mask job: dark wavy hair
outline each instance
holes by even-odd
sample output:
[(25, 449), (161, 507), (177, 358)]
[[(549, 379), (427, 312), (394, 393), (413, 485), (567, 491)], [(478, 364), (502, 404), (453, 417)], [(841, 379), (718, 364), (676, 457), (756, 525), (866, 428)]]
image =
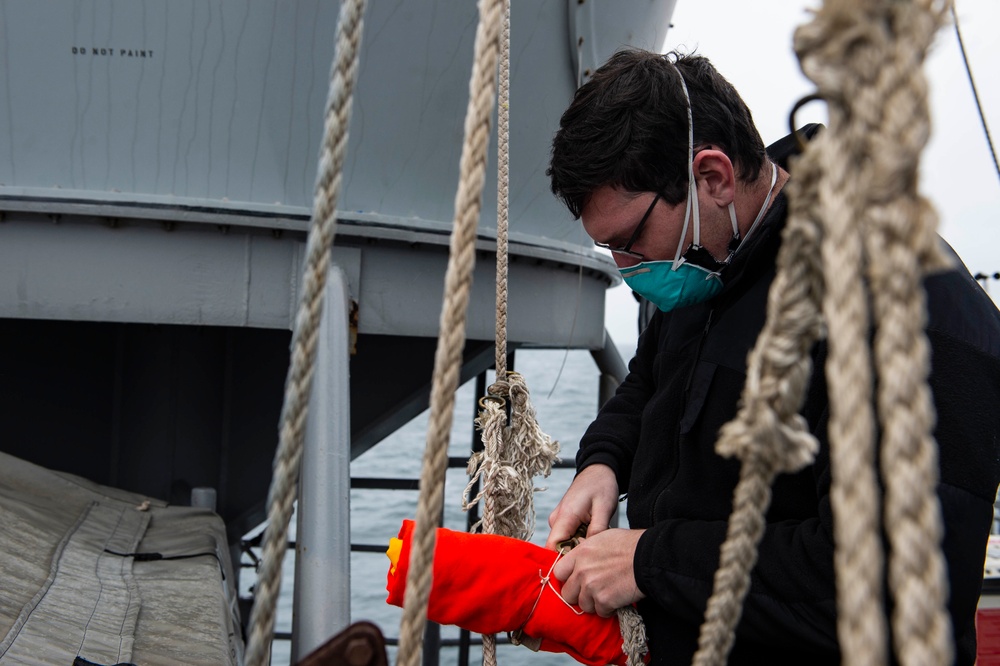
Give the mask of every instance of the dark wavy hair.
[(706, 57), (672, 52), (664, 55), (631, 49), (617, 52), (578, 89), (569, 108), (563, 114), (553, 142), (549, 169), (552, 191), (578, 219), (590, 195), (602, 185), (618, 186), (632, 192), (657, 191), (672, 205), (685, 201), (687, 194), (687, 107), (678, 72), (682, 72), (692, 103), (695, 146), (711, 144), (719, 147), (733, 161), (737, 178), (746, 183), (756, 180), (766, 159), (765, 148), (747, 106), (732, 85), (722, 77)]

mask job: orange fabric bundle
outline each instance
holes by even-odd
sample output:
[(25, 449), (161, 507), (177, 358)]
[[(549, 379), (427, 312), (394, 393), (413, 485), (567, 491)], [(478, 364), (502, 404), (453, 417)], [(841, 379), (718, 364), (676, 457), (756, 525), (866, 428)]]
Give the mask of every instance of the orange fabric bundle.
[[(453, 625), (478, 633), (501, 633), (522, 629), (526, 635), (541, 640), (541, 651), (568, 653), (582, 663), (597, 666), (626, 663), (617, 617), (603, 618), (593, 613), (582, 613), (578, 607), (571, 607), (558, 596), (562, 583), (549, 574), (558, 553), (527, 542), (504, 536), (465, 533), (438, 527), (433, 566), (433, 579), (427, 614), (428, 619), (442, 624)], [(400, 545), (399, 556), (387, 576), (388, 603), (403, 607), (410, 550), (410, 539), (415, 523), (405, 519), (399, 533)], [(547, 575), (552, 588), (543, 582)]]

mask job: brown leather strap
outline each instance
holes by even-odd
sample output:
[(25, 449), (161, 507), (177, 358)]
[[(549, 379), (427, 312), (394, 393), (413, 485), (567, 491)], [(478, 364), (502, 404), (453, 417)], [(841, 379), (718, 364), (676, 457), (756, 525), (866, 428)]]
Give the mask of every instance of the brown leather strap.
[(369, 622), (356, 622), (318, 648), (298, 662), (297, 666), (388, 666), (384, 639), (377, 626)]

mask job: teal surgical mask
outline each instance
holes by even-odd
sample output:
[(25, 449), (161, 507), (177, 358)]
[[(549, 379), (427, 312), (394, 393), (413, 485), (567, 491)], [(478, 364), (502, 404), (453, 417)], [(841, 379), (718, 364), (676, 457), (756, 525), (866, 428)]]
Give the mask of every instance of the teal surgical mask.
[(676, 268), (671, 260), (645, 261), (637, 265), (620, 269), (620, 273), (628, 286), (634, 291), (653, 303), (664, 312), (709, 300), (720, 292), (723, 286), (721, 278), (717, 272), (713, 272), (691, 263), (685, 262)]
[[(710, 300), (722, 290), (723, 284), (720, 273), (730, 262), (741, 244), (739, 228), (734, 203), (729, 204), (728, 209), (733, 231), (730, 254), (722, 261), (714, 260), (700, 244), (700, 217), (696, 182), (693, 169), (694, 148), (693, 135), (693, 121), (689, 94), (682, 75), (678, 69), (687, 104), (689, 126), (688, 139), (688, 169), (689, 187), (684, 220), (674, 260), (646, 261), (619, 270), (623, 278), (631, 289), (654, 304), (664, 312)], [(747, 238), (755, 230), (768, 208), (777, 178), (777, 169), (772, 162), (772, 175), (770, 189), (754, 221), (747, 232)], [(684, 244), (690, 222), (693, 230), (692, 242), (685, 251)], [(714, 268), (707, 268), (702, 264), (714, 264)]]

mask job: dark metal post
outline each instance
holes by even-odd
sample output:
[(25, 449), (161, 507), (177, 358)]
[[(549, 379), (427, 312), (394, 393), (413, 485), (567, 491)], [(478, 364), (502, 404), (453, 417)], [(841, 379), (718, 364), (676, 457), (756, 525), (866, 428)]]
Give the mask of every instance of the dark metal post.
[[(605, 330), (605, 343), (602, 350), (592, 350), (591, 354), (600, 371), (599, 382), (598, 409), (614, 396), (616, 390), (627, 374), (627, 367), (607, 330)], [(610, 527), (614, 528), (619, 526), (620, 512), (616, 511), (610, 521)]]

